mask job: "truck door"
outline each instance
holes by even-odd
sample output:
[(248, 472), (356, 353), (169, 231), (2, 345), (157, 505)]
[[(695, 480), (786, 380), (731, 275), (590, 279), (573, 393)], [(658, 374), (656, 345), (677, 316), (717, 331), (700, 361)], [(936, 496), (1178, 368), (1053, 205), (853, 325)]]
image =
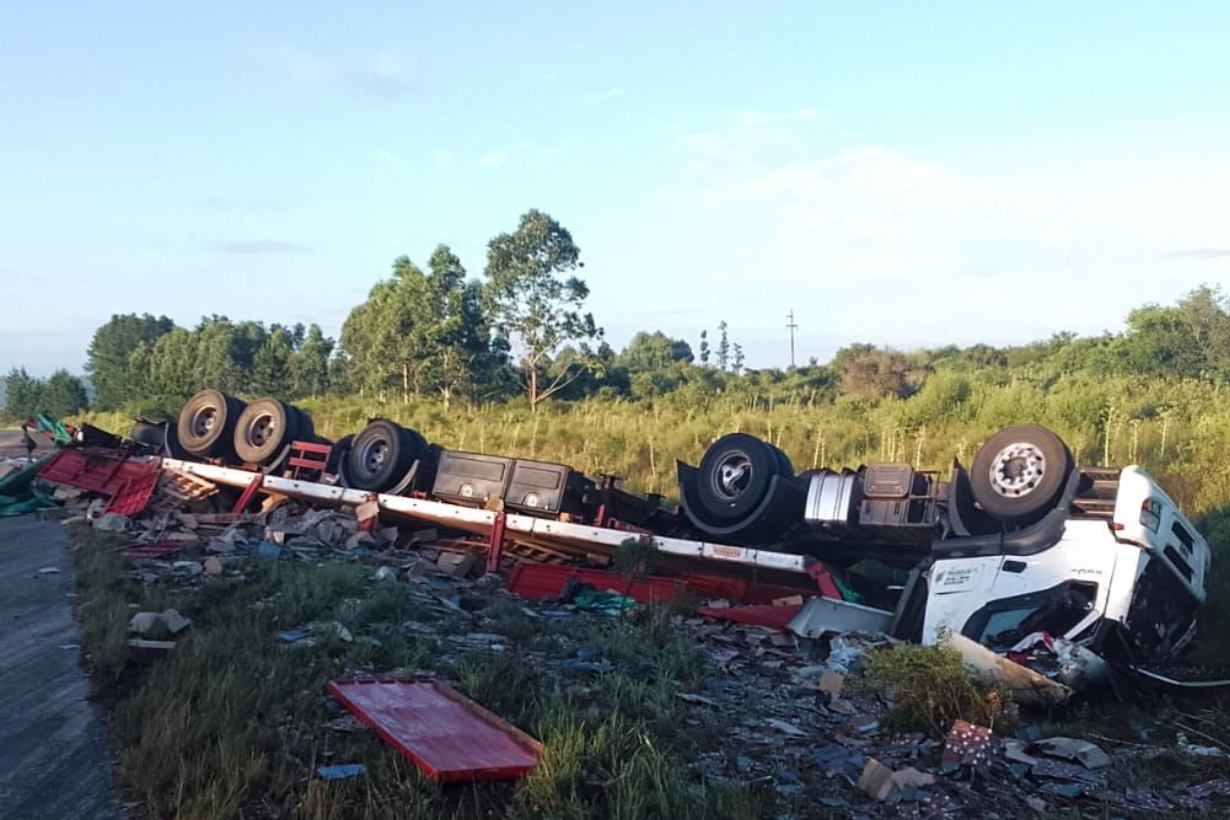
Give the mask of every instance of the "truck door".
[(922, 633), (922, 644), (935, 644), (942, 629), (960, 632), (971, 615), (986, 603), (998, 575), (1002, 555), (937, 560), (929, 569), (927, 603)]

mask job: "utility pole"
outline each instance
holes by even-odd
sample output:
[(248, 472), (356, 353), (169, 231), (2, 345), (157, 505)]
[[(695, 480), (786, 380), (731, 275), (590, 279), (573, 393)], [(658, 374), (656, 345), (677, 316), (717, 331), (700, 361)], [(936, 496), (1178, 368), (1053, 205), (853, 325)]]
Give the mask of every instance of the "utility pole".
[(794, 320), (792, 308), (788, 316), (788, 323), (786, 326), (790, 334), (790, 364), (791, 368), (795, 368), (795, 340), (794, 342), (795, 331), (798, 327)]

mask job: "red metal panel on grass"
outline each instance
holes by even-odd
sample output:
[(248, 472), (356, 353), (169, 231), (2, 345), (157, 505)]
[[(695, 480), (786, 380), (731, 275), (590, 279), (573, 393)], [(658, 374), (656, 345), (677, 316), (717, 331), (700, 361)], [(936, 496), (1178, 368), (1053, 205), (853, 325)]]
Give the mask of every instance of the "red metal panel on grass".
[(436, 681), (396, 680), (346, 680), (329, 682), (327, 691), (400, 753), (437, 781), (448, 782), (515, 778), (525, 775), (537, 764), (543, 747), (536, 740), (452, 689)]

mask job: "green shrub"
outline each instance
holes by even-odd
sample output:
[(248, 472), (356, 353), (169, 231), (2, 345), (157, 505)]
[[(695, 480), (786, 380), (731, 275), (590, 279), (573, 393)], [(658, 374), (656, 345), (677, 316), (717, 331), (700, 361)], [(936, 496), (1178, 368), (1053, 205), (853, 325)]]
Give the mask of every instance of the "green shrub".
[(865, 658), (864, 683), (874, 689), (886, 693), (895, 701), (886, 722), (892, 727), (925, 731), (935, 737), (944, 737), (955, 720), (961, 719), (977, 725), (992, 727), (1003, 712), (1009, 697), (1004, 690), (983, 685), (967, 672), (959, 652), (950, 647), (898, 644), (883, 650), (869, 652)]

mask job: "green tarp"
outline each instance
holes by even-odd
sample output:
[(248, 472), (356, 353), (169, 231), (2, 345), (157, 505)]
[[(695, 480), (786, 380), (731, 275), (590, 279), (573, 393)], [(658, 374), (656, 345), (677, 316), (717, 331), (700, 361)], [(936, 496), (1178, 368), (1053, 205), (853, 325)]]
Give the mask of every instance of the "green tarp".
[(34, 483), (37, 475), (48, 458), (44, 457), (30, 463), (18, 471), (11, 473), (0, 479), (0, 517), (7, 517), (35, 511), (40, 509), (58, 506), (57, 502)]

